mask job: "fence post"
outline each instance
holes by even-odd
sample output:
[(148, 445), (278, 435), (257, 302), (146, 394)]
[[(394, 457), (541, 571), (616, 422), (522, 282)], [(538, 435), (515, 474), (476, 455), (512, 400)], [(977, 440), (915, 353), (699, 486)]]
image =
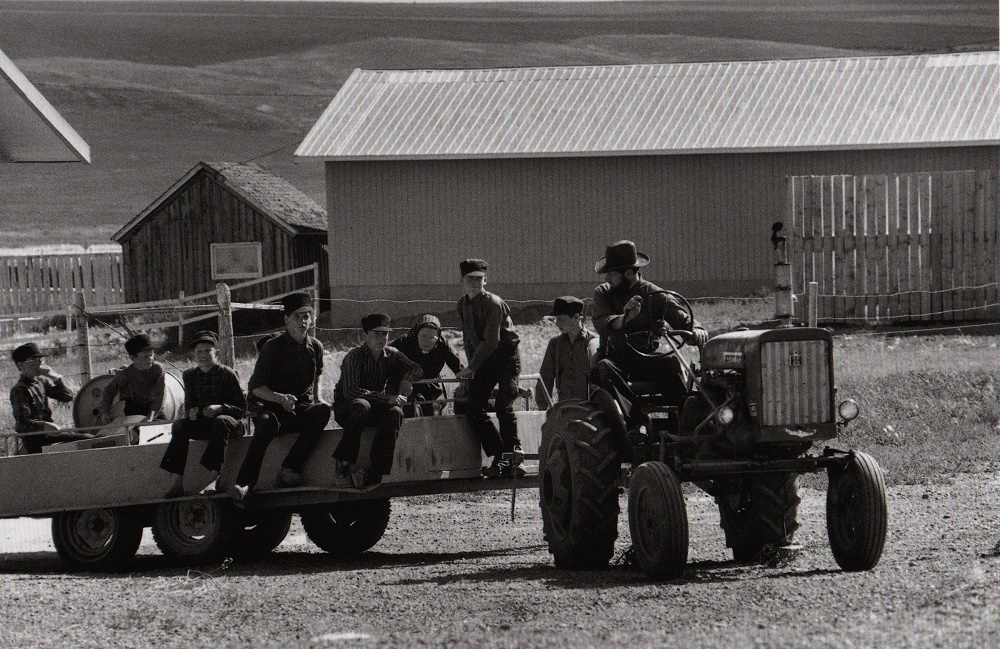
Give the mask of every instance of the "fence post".
[[(316, 338), (320, 308), (319, 264), (313, 263), (313, 285), (311, 291), (313, 298), (313, 322), (310, 334)], [(320, 384), (319, 375), (314, 378), (313, 388), (314, 402), (318, 402), (322, 400), (320, 392)]]
[(819, 286), (818, 282), (808, 282), (807, 299), (806, 307), (807, 309), (808, 327), (816, 327), (818, 322), (818, 296)]
[(218, 283), (216, 286), (217, 292), (219, 324), (218, 324), (220, 344), (220, 362), (234, 369), (236, 364), (230, 287), (225, 283)]
[(66, 314), (65, 318), (66, 322), (66, 336), (65, 338), (67, 353), (71, 350), (73, 341), (73, 325), (74, 315), (76, 307), (73, 303), (68, 303), (66, 306)]
[[(182, 308), (178, 310), (178, 347), (183, 348), (184, 326), (184, 312)], [(178, 303), (179, 307), (183, 307), (185, 292), (180, 289), (178, 296)]]
[(78, 293), (77, 302), (78, 313), (77, 316), (77, 344), (79, 349), (80, 369), (84, 384), (90, 381), (92, 377), (92, 361), (89, 336), (89, 325), (86, 313), (86, 305), (84, 293)]
[(782, 222), (775, 222), (772, 227), (772, 240), (774, 247), (774, 274), (775, 312), (775, 319), (781, 322), (781, 326), (791, 326), (793, 317), (792, 278), (792, 269), (788, 259), (786, 237), (778, 234), (783, 228)]

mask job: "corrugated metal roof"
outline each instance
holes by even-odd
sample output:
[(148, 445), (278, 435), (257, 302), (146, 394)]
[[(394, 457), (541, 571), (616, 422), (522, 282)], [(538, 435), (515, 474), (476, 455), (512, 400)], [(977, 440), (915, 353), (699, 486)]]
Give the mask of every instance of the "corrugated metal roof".
[(503, 157), (879, 148), (1000, 143), (999, 53), (983, 53), (744, 62), (470, 70), (354, 71), (296, 151), (296, 156), (346, 159)]
[(168, 201), (195, 176), (203, 172), (214, 174), (219, 182), (229, 187), (291, 234), (307, 231), (327, 232), (327, 215), (325, 209), (285, 179), (275, 175), (254, 163), (222, 162), (201, 162), (190, 170), (111, 237), (115, 241), (120, 242), (151, 214)]
[(0, 162), (50, 162), (79, 161), (90, 162), (90, 148), (82, 138), (37, 89), (4, 52), (0, 50)]

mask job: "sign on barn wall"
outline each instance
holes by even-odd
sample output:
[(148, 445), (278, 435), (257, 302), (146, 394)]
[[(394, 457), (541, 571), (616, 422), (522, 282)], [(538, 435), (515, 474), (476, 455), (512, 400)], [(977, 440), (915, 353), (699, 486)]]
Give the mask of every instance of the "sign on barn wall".
[(241, 242), (239, 243), (214, 243), (210, 245), (212, 279), (217, 281), (235, 279), (255, 279), (263, 276), (262, 251), (261, 242)]

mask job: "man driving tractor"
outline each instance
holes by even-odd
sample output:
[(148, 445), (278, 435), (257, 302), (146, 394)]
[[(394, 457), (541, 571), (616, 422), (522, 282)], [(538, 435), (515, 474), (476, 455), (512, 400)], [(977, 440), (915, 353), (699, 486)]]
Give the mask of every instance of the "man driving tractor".
[[(698, 347), (708, 341), (708, 331), (690, 317), (689, 312), (682, 307), (678, 298), (641, 277), (640, 268), (649, 264), (649, 256), (637, 252), (634, 242), (623, 240), (608, 245), (605, 256), (595, 263), (595, 271), (607, 280), (595, 288), (593, 322), (600, 337), (599, 361), (596, 365), (597, 382), (603, 387), (615, 389), (632, 402), (634, 397), (626, 382), (653, 381), (665, 386), (664, 392), (679, 407), (690, 391), (691, 379), (686, 368), (674, 354), (649, 356), (658, 346), (657, 339), (670, 329), (691, 331)], [(649, 336), (635, 336), (644, 333)]]

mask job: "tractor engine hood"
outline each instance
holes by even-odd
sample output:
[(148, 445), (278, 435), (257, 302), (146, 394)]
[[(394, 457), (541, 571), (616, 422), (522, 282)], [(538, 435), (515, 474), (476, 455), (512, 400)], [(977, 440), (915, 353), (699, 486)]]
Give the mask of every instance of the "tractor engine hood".
[(819, 328), (778, 328), (761, 330), (739, 330), (718, 335), (710, 339), (701, 350), (701, 363), (703, 370), (744, 370), (748, 359), (759, 356), (761, 346), (767, 342), (813, 340), (824, 340), (832, 344), (832, 335), (828, 330)]

